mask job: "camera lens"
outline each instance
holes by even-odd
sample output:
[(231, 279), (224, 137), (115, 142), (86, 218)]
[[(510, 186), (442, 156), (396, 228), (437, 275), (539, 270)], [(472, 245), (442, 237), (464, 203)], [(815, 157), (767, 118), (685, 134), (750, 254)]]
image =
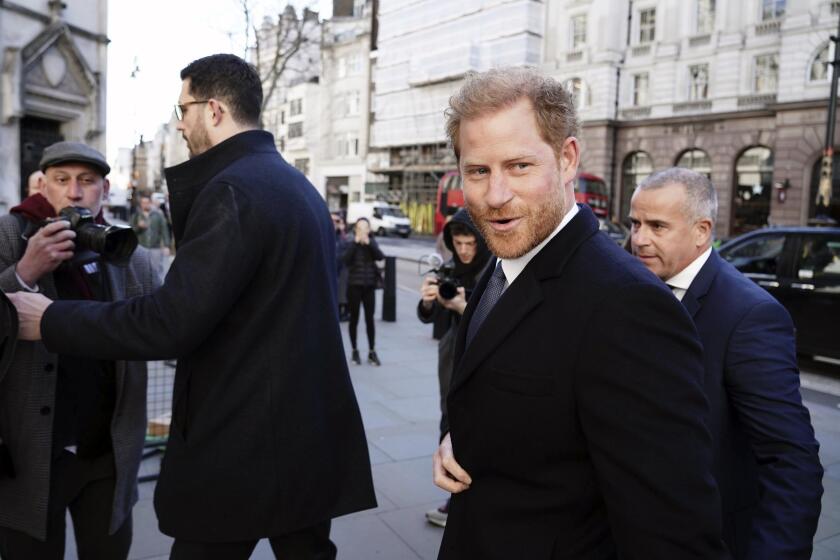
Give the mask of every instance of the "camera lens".
[(454, 298), (457, 294), (457, 287), (455, 283), (447, 280), (440, 283), (439, 286), (438, 292), (441, 298), (448, 300)]

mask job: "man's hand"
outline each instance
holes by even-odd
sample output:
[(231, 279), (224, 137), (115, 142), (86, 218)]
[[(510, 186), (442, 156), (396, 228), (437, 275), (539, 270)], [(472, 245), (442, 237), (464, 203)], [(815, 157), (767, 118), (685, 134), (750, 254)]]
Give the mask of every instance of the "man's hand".
[(438, 302), (444, 307), (461, 315), (462, 316), (467, 305), (467, 302), (464, 287), (457, 287), (457, 294), (452, 298), (448, 300), (438, 297)]
[(369, 239), (369, 234), (365, 233), (357, 232), (355, 234), (355, 242), (364, 245), (368, 245), (370, 240)]
[(430, 310), (432, 307), (434, 302), (438, 300), (438, 287), (436, 277), (428, 276), (424, 278), (421, 288), (420, 288), (422, 305), (426, 310)]
[(48, 306), (52, 304), (52, 300), (40, 294), (34, 293), (17, 292), (7, 294), (8, 297), (16, 307), (19, 321), (19, 336), (20, 340), (33, 341), (41, 340), (41, 334), (40, 327), (41, 319)]
[(436, 485), (442, 489), (451, 493), (459, 493), (469, 488), (472, 482), (471, 478), (468, 474), (455, 460), (452, 447), (450, 434), (448, 432), (443, 439), (438, 449), (433, 456), (433, 480)]
[(46, 225), (29, 238), (25, 252), (23, 256), (16, 266), (16, 272), (28, 286), (35, 286), (41, 277), (55, 270), (63, 262), (72, 258), (75, 246), (73, 240), (76, 236), (75, 232), (71, 230), (69, 222), (61, 220)]

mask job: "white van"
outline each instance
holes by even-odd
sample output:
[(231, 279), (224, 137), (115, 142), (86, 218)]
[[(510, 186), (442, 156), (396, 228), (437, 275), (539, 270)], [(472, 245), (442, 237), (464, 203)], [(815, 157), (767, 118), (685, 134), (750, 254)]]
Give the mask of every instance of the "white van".
[(398, 206), (393, 205), (383, 202), (358, 202), (360, 203), (349, 203), (346, 220), (348, 224), (354, 224), (359, 218), (367, 218), (371, 225), (371, 230), (381, 237), (390, 234), (396, 234), (406, 238), (411, 234), (411, 225), (409, 219)]

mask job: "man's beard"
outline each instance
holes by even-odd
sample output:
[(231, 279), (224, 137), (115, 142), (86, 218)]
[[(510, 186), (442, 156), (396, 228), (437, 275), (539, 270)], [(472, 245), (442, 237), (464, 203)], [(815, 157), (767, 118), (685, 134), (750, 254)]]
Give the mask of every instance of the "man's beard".
[(184, 136), (188, 149), (190, 158), (196, 157), (209, 149), (211, 145), (208, 133), (206, 128), (203, 123), (194, 129), (190, 137)]
[[(556, 195), (547, 200), (545, 204), (532, 209), (514, 206), (509, 208), (493, 209), (488, 207), (480, 208), (473, 208), (467, 205), (467, 209), (474, 223), (478, 228), (491, 251), (498, 257), (504, 259), (513, 259), (521, 257), (533, 249), (549, 236), (561, 222), (567, 211), (564, 188), (557, 188)], [(490, 220), (507, 217), (512, 215), (521, 216), (522, 219), (516, 230), (509, 232), (496, 232), (489, 224)]]

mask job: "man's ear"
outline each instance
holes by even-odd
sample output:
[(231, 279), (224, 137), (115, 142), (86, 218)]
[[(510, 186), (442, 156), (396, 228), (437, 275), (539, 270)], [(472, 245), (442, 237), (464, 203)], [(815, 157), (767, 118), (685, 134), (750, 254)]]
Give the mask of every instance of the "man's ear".
[(211, 120), (213, 125), (217, 126), (221, 123), (222, 115), (225, 111), (223, 106), (218, 100), (211, 98), (208, 102), (208, 106), (211, 112)]
[(110, 181), (106, 178), (104, 178), (103, 181), (103, 186), (102, 199), (103, 201), (107, 201), (109, 196), (110, 185)]
[(696, 238), (695, 241), (697, 247), (702, 247), (709, 243), (713, 232), (713, 225), (710, 219), (706, 218), (702, 218), (696, 222), (694, 226)]
[(577, 174), (580, 158), (580, 147), (578, 139), (572, 136), (568, 136), (564, 141), (559, 154), (559, 163), (562, 181), (561, 184), (565, 185), (574, 180)]

